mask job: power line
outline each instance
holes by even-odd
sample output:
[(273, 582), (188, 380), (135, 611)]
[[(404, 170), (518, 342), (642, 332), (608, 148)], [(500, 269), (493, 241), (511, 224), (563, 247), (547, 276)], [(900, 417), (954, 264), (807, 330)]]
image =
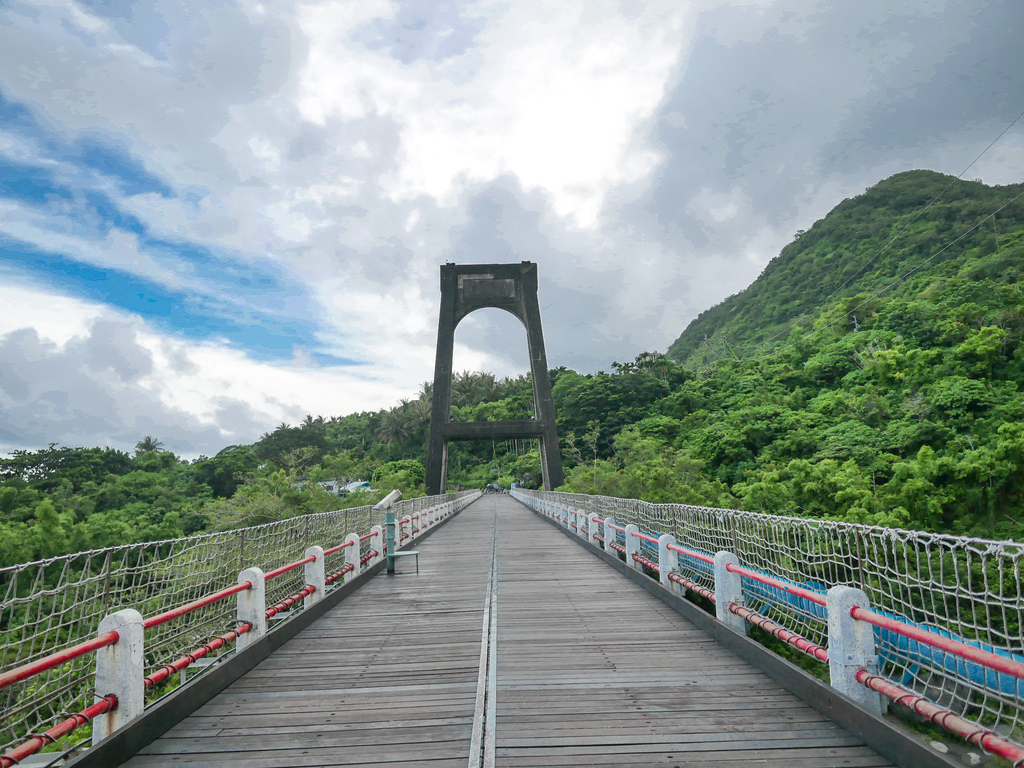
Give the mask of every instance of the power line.
[(958, 181), (992, 149), (1014, 125), (1024, 117), (1024, 112), (1021, 112), (971, 163), (952, 180), (919, 211), (914, 218), (881, 246), (878, 251), (838, 287), (823, 300), (819, 305), (809, 312), (804, 312), (776, 334), (754, 345), (733, 345), (741, 349), (754, 349), (762, 347), (777, 338), (787, 333), (812, 312), (817, 312), (823, 307), (838, 293), (857, 277), (872, 263), (896, 240), (901, 236)]
[[(821, 328), (814, 330), (804, 338), (809, 338), (831, 327), (851, 313), (867, 305), (868, 303), (918, 271), (931, 261), (965, 238), (1010, 205), (1024, 196), (1023, 190), (997, 210), (986, 216), (951, 242), (946, 245), (912, 269), (897, 278), (888, 285), (884, 287), (845, 314), (841, 318), (837, 318)], [(788, 345), (773, 347), (773, 351), (792, 348), (805, 339), (801, 340)]]

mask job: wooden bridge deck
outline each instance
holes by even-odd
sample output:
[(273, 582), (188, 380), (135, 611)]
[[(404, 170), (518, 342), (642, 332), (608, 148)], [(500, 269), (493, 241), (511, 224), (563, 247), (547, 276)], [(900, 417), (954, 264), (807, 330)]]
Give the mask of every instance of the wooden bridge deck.
[(394, 577), (378, 576), (127, 763), (131, 768), (230, 766), (246, 767), (375, 765), (468, 766), (479, 682), (484, 608), (490, 586), (492, 541), (496, 541), (496, 690), (493, 703), (494, 766), (757, 766), (787, 768), (891, 765), (878, 755), (551, 526), (507, 495), (486, 495), (420, 545), (420, 574), (407, 557)]

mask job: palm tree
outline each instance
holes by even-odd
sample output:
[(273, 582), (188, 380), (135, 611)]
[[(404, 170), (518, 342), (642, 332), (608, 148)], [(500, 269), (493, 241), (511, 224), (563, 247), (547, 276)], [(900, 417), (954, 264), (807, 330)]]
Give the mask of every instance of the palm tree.
[(136, 455), (140, 455), (144, 453), (155, 452), (160, 452), (164, 443), (147, 434), (143, 439), (137, 442), (135, 446), (135, 451)]

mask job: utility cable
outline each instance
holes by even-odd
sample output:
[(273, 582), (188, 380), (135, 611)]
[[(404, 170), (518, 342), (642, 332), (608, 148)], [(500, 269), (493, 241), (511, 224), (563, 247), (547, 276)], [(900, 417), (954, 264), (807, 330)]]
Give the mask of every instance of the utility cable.
[[(887, 250), (890, 245), (901, 236), (958, 181), (992, 149), (1006, 134), (1012, 127), (1024, 117), (1024, 112), (1021, 112), (980, 154), (936, 195), (904, 226), (884, 243), (874, 255), (870, 258), (838, 287), (824, 299), (810, 312), (816, 312), (826, 305), (831, 299), (857, 277), (872, 263)], [(810, 313), (804, 312), (776, 334), (755, 345), (743, 345), (733, 344), (734, 347), (742, 349), (754, 349), (762, 347), (777, 338), (787, 333)]]

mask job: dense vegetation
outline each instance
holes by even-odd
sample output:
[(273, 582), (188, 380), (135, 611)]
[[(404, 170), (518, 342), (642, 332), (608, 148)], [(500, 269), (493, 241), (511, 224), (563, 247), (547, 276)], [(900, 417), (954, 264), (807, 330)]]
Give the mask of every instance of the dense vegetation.
[[(811, 516), (1001, 538), (1024, 539), (1024, 392), (1024, 350), (1021, 340), (1024, 300), (1019, 273), (1024, 250), (1024, 201), (1009, 203), (1024, 185), (992, 188), (920, 170), (897, 175), (844, 203), (785, 248), (748, 289), (700, 315), (664, 356), (651, 352), (593, 375), (560, 368), (551, 372), (569, 490)], [(416, 397), (386, 410), (280, 425), (252, 445), (229, 446), (215, 456), (185, 463), (146, 437), (131, 455), (111, 449), (56, 447), (0, 459), (0, 565), (93, 547), (172, 537), (367, 502), (377, 495), (339, 498), (322, 490), (315, 480), (366, 478), (381, 493), (400, 486), (407, 496), (422, 493), (431, 393), (427, 383)], [(449, 484), (477, 488), (488, 482), (540, 482), (539, 452), (529, 441), (453, 443), (449, 459)], [(465, 372), (453, 382), (453, 418), (464, 421), (521, 418), (532, 414), (532, 384), (528, 376), (498, 380), (492, 374)]]

